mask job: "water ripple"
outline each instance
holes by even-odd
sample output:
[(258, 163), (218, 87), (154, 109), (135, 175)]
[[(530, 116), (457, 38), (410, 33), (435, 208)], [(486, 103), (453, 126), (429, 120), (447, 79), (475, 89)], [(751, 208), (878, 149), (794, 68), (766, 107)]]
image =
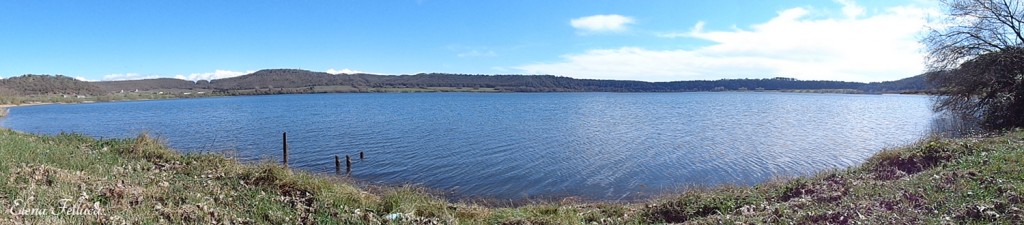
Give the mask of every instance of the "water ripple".
[(0, 125), (33, 133), (79, 132), (98, 137), (130, 137), (144, 130), (165, 138), (171, 146), (182, 151), (229, 152), (243, 160), (279, 159), (282, 131), (288, 131), (290, 166), (317, 172), (334, 172), (333, 156), (368, 154), (365, 160), (354, 159), (352, 177), (373, 182), (393, 184), (418, 184), (464, 196), (504, 198), (522, 198), (573, 195), (596, 199), (621, 200), (650, 196), (684, 187), (727, 183), (752, 184), (774, 177), (808, 174), (825, 169), (856, 165), (880, 149), (910, 143), (925, 135), (932, 116), (927, 96), (754, 93), (536, 93), (509, 94), (433, 93), (425, 94), (328, 94), (260, 96), (19, 107), (13, 108)]

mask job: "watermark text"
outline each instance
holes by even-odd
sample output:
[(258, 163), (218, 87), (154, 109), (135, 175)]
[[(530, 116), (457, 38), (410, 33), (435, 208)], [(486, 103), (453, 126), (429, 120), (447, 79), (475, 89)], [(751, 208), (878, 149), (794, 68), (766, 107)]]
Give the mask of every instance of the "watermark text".
[(103, 210), (97, 201), (90, 205), (72, 204), (72, 199), (63, 199), (59, 200), (57, 205), (54, 206), (44, 207), (31, 206), (21, 199), (17, 199), (12, 202), (11, 206), (7, 211), (10, 215), (31, 216), (57, 216), (61, 215), (82, 216), (97, 216), (104, 215)]

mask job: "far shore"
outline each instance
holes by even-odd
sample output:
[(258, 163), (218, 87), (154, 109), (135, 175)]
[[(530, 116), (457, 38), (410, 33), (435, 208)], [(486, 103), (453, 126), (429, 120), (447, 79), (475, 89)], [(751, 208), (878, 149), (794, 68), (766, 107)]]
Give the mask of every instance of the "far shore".
[(81, 101), (55, 102), (47, 102), (36, 99), (30, 103), (14, 104), (0, 104), (0, 108), (9, 108), (13, 107), (55, 104), (75, 104), (105, 102), (124, 102), (173, 99), (205, 98), (216, 97), (247, 96), (281, 95), (296, 94), (338, 94), (361, 93), (458, 93), (697, 93), (706, 92), (749, 93), (792, 93), (815, 94), (863, 94), (872, 95), (876, 94), (889, 95), (929, 95), (926, 93), (915, 92), (905, 93), (869, 93), (843, 92), (842, 90), (824, 89), (790, 90), (767, 90), (763, 91), (743, 90), (715, 91), (692, 91), (670, 92), (602, 92), (598, 91), (592, 92), (500, 92), (478, 91), (440, 91), (424, 89), (425, 90), (403, 91), (358, 92), (320, 92), (298, 93), (282, 93), (260, 94), (234, 94), (222, 95), (218, 94), (190, 96), (184, 97), (179, 96), (175, 97), (157, 98), (135, 98), (106, 100), (91, 98)]
[[(33, 102), (35, 103), (16, 104), (0, 104), (0, 108), (8, 108), (24, 106), (46, 105), (51, 104), (56, 104), (58, 103), (44, 102)], [(81, 103), (85, 103), (87, 102), (83, 102)]]

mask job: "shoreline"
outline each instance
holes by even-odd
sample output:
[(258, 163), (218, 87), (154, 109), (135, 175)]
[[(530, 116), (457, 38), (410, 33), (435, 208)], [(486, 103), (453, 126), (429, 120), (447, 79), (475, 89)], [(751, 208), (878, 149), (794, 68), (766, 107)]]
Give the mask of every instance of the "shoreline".
[[(33, 102), (35, 103), (15, 104), (0, 104), (0, 108), (11, 108), (15, 107), (32, 106), (40, 105), (59, 104), (63, 104), (63, 103), (43, 102)], [(74, 103), (66, 103), (69, 104), (76, 104)]]
[[(0, 193), (0, 208), (12, 208), (10, 200), (37, 199), (29, 206), (40, 207), (59, 204), (60, 199), (83, 197), (90, 208), (100, 208), (106, 217), (64, 217), (60, 219), (88, 223), (215, 223), (225, 221), (280, 224), (340, 223), (531, 224), (556, 224), (747, 223), (941, 223), (1014, 223), (1024, 220), (1024, 177), (1016, 176), (1024, 172), (1024, 129), (992, 136), (955, 139), (932, 138), (907, 146), (878, 152), (859, 166), (820, 172), (813, 175), (768, 181), (752, 186), (727, 185), (692, 189), (656, 196), (639, 203), (592, 201), (569, 198), (546, 200), (528, 199), (522, 203), (448, 200), (428, 189), (414, 186), (363, 186), (345, 177), (328, 176), (285, 167), (274, 161), (246, 163), (217, 154), (182, 154), (145, 134), (125, 139), (96, 139), (77, 134), (35, 135), (0, 127), (0, 161), (19, 162), (0, 169), (0, 177), (9, 176), (13, 179), (0, 179), (0, 188), (11, 187)], [(2, 213), (0, 223), (29, 223), (50, 221), (57, 218), (10, 215)], [(30, 185), (34, 191), (24, 191)]]
[(40, 102), (34, 102), (36, 103), (16, 104), (0, 104), (0, 118), (4, 118), (8, 116), (9, 114), (9, 109), (11, 108), (18, 107), (31, 106), (44, 105), (55, 104), (59, 104), (61, 103)]

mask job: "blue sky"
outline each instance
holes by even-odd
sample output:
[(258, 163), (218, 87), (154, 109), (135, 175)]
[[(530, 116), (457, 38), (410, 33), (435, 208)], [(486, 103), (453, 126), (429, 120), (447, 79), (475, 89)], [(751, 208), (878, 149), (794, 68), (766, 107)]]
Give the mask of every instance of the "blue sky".
[(924, 72), (922, 47), (917, 41), (930, 20), (942, 14), (930, 1), (601, 1), (250, 1), (100, 1), (0, 1), (0, 77), (28, 74), (61, 74), (85, 80), (109, 80), (172, 77), (194, 80), (237, 76), (261, 69), (294, 68), (335, 73), (362, 72), (385, 74), (410, 74), (426, 72), (481, 74), (547, 74), (584, 78), (656, 81), (787, 76), (802, 79), (873, 81), (895, 80)]

